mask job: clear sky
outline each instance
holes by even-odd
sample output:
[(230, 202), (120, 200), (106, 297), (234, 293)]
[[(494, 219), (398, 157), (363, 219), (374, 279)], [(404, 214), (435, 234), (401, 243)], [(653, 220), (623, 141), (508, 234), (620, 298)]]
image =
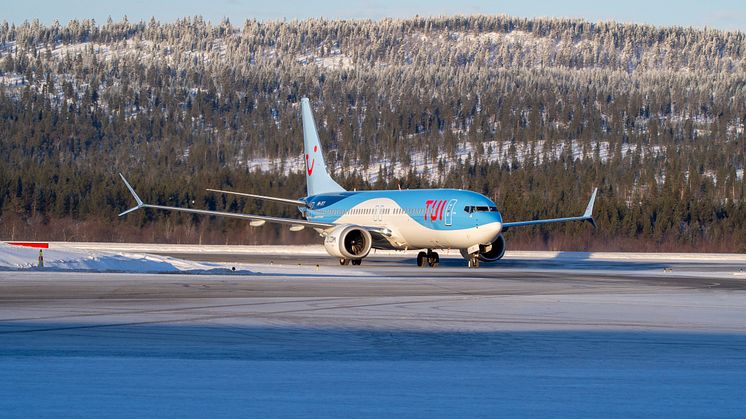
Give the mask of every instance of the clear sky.
[(148, 20), (151, 16), (166, 23), (181, 17), (200, 15), (214, 23), (227, 16), (235, 26), (252, 17), (260, 20), (297, 19), (312, 17), (359, 19), (393, 17), (429, 16), (463, 14), (506, 14), (522, 17), (548, 16), (555, 17), (580, 17), (591, 21), (606, 20), (664, 25), (693, 26), (746, 31), (746, 0), (682, 0), (676, 1), (634, 0), (502, 0), (332, 0), (326, 1), (264, 0), (11, 0), (1, 0), (5, 4), (0, 19), (16, 23), (37, 18), (44, 23), (50, 23), (56, 19), (64, 24), (73, 19), (93, 18), (103, 24), (110, 15), (116, 21), (126, 15), (130, 21)]

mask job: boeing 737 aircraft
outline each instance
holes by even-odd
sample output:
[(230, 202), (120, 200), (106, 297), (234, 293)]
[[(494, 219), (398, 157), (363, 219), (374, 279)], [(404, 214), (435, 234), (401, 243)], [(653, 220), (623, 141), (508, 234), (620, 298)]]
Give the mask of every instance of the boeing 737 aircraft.
[(421, 250), (417, 257), (417, 266), (438, 266), (439, 256), (434, 249), (459, 249), (469, 267), (478, 267), (480, 262), (493, 262), (502, 258), (507, 246), (503, 234), (507, 229), (532, 225), (572, 221), (587, 221), (595, 227), (592, 212), (597, 190), (593, 192), (583, 216), (514, 222), (505, 222), (495, 203), (481, 193), (458, 189), (347, 191), (334, 181), (327, 171), (316, 127), (308, 99), (304, 97), (301, 101), (306, 167), (307, 196), (299, 199), (290, 199), (211, 189), (210, 191), (278, 202), (297, 206), (304, 219), (285, 218), (145, 204), (120, 172), (122, 179), (136, 201), (136, 206), (120, 214), (120, 216), (141, 208), (148, 208), (238, 218), (249, 220), (252, 226), (260, 226), (267, 222), (286, 224), (294, 231), (312, 227), (323, 237), (326, 251), (332, 256), (337, 257), (342, 265), (359, 265), (372, 249)]

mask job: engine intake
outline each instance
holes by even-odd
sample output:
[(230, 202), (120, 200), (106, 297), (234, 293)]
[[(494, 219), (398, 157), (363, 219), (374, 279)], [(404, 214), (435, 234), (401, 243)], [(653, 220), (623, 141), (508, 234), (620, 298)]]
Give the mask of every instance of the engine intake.
[(324, 241), (324, 245), (327, 252), (331, 255), (340, 258), (356, 260), (366, 257), (372, 248), (372, 237), (369, 231), (350, 225), (341, 225), (334, 228), (326, 237)]
[[(494, 262), (500, 259), (504, 256), (506, 249), (506, 241), (501, 233), (494, 242), (489, 245), (479, 245), (479, 253), (478, 257), (480, 261), (487, 262)], [(461, 255), (468, 261), (470, 257), (466, 249), (461, 249)]]
[(506, 241), (501, 233), (497, 238), (491, 245), (487, 246), (480, 246), (479, 259), (485, 262), (492, 262), (496, 261), (500, 259), (504, 256), (506, 249)]

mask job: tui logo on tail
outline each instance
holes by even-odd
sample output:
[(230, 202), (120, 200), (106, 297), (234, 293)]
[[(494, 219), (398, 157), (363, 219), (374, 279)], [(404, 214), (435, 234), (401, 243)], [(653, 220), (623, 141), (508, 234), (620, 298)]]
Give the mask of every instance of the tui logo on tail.
[[(309, 166), (309, 156), (307, 153), (305, 157), (306, 158), (306, 162), (307, 172), (309, 176), (311, 176), (313, 172), (315, 164), (315, 158), (311, 159), (311, 163)], [(314, 147), (313, 152), (316, 153), (319, 147), (315, 146)]]
[(342, 192), (344, 189), (332, 179), (327, 170), (321, 145), (308, 98), (301, 98), (301, 109), (302, 117), (305, 161), (306, 175), (306, 185), (308, 196), (326, 193)]

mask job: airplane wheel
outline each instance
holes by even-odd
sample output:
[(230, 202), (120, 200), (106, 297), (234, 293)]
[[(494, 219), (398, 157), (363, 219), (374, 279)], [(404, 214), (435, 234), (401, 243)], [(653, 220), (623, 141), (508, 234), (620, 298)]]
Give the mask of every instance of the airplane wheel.
[(470, 258), (468, 261), (468, 267), (471, 268), (478, 268), (479, 266), (479, 259), (475, 257), (476, 258)]
[(362, 259), (355, 259), (351, 261), (352, 263), (352, 265), (356, 265), (357, 266), (361, 265)]
[(417, 256), (417, 266), (419, 267), (423, 267), (427, 258), (427, 254), (424, 252), (419, 252)]
[(437, 267), (439, 264), (439, 257), (438, 253), (434, 252), (432, 252), (428, 257), (428, 264), (432, 267)]
[(339, 260), (340, 264), (340, 265), (345, 266), (349, 264), (351, 260), (342, 258)]

